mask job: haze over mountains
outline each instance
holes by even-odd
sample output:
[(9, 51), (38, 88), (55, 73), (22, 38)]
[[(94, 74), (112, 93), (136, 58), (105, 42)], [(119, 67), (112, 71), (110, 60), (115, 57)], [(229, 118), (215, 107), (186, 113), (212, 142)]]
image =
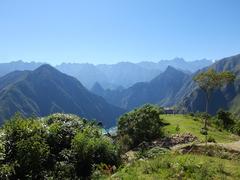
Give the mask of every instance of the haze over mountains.
[(164, 60), (157, 62), (142, 62), (138, 63), (122, 62), (115, 64), (110, 65), (102, 64), (98, 65), (86, 64), (63, 64), (56, 67), (56, 68), (65, 73), (75, 77), (81, 81), (87, 88), (91, 89), (95, 82), (98, 82), (105, 89), (115, 89), (119, 87), (123, 87), (127, 88), (138, 82), (146, 82), (151, 80), (162, 72), (169, 66), (171, 66), (184, 71), (193, 72), (204, 67), (211, 65), (212, 61), (204, 59), (200, 60), (192, 61), (186, 61), (181, 58), (177, 58), (170, 60)]
[(157, 104), (168, 107), (175, 106), (182, 112), (190, 112), (205, 111), (205, 97), (202, 91), (198, 88), (197, 84), (193, 81), (193, 77), (198, 73), (206, 70), (210, 68), (214, 69), (219, 72), (222, 71), (231, 71), (236, 75), (236, 79), (234, 83), (222, 88), (222, 89), (215, 92), (211, 100), (210, 105), (209, 112), (212, 114), (216, 113), (219, 109), (219, 108), (228, 109), (237, 114), (240, 114), (240, 55), (236, 55), (231, 57), (225, 58), (216, 62), (210, 66), (204, 68), (196, 72), (191, 74), (175, 68), (170, 66), (162, 73), (149, 82), (145, 82), (137, 83), (130, 87), (125, 89), (115, 90), (104, 90), (98, 83), (93, 86), (92, 91), (93, 92), (103, 97), (110, 103), (123, 108), (130, 110), (139, 106), (146, 103), (150, 103)]
[(103, 91), (98, 83), (94, 87), (91, 91), (103, 97), (110, 103), (120, 107), (126, 109), (130, 110), (134, 108), (142, 105), (148, 103), (158, 104), (164, 106), (169, 106), (174, 105), (175, 100), (175, 96), (185, 82), (189, 77), (190, 75), (180, 70), (178, 70), (170, 66), (168, 66), (166, 70), (150, 81), (148, 82), (141, 82), (137, 83), (130, 87), (126, 89), (120, 90), (109, 90)]
[(102, 122), (106, 127), (110, 127), (114, 125), (117, 117), (123, 113), (124, 111), (107, 103), (104, 99), (91, 93), (76, 79), (60, 72), (49, 65), (43, 65), (33, 71), (16, 71), (6, 75), (0, 79), (0, 122), (9, 118), (17, 112), (19, 112), (26, 116), (34, 115), (39, 116), (45, 116), (56, 112), (73, 113), (89, 119), (96, 119)]
[[(163, 60), (156, 63), (154, 62), (142, 62), (138, 63), (122, 62), (115, 64), (108, 65), (106, 64), (95, 65), (86, 63), (81, 64), (79, 63), (64, 63), (55, 67), (62, 72), (72, 76), (78, 79), (83, 85), (89, 89), (97, 82), (105, 89), (114, 89), (123, 87), (127, 88), (138, 82), (146, 82), (151, 80), (162, 72), (169, 66), (177, 68), (187, 72), (193, 72), (197, 70), (210, 65), (213, 62), (205, 59), (193, 61), (186, 61), (181, 58), (176, 58), (172, 60)], [(45, 63), (38, 63), (34, 62), (28, 63), (21, 61), (15, 61), (17, 62), (5, 63), (0, 63), (0, 76), (6, 75), (6, 74), (15, 70), (33, 70)]]
[[(237, 78), (234, 83), (223, 88), (215, 93), (210, 103), (210, 113), (214, 114), (220, 108), (228, 109), (237, 114), (240, 114), (240, 54), (217, 61), (213, 65), (211, 61), (203, 60), (191, 62), (186, 62), (182, 59), (177, 59), (170, 61), (163, 61), (158, 63), (148, 62), (142, 62), (137, 64), (125, 62), (112, 65), (70, 64), (63, 64), (54, 68), (49, 65), (43, 65), (40, 63), (25, 63), (21, 61), (9, 63), (4, 63), (0, 64), (1, 73), (0, 84), (0, 121), (6, 120), (18, 111), (27, 116), (33, 115), (42, 116), (57, 112), (73, 113), (91, 119), (96, 119), (103, 122), (106, 127), (110, 127), (115, 125), (117, 117), (126, 111), (143, 105), (147, 103), (157, 104), (167, 107), (175, 107), (181, 112), (189, 112), (204, 111), (205, 107), (205, 100), (203, 93), (193, 81), (192, 78), (199, 72), (212, 68), (218, 71), (231, 71), (236, 74)], [(93, 84), (91, 92), (81, 84), (83, 81), (86, 84)], [(194, 73), (189, 70), (199, 69), (196, 67), (204, 67)], [(67, 75), (66, 70), (69, 74), (74, 75), (74, 77)], [(59, 71), (60, 70), (66, 73), (66, 74)], [(9, 71), (10, 73), (3, 75)]]

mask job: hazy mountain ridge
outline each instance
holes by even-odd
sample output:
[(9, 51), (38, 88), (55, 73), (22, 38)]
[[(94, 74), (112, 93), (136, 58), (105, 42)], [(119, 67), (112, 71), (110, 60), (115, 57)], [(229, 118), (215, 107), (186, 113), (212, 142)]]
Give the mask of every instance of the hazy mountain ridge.
[[(120, 86), (127, 88), (133, 85), (138, 82), (146, 82), (150, 81), (162, 72), (165, 71), (168, 66), (171, 66), (175, 68), (180, 69), (187, 72), (194, 72), (197, 70), (212, 64), (212, 61), (204, 59), (200, 60), (192, 61), (186, 61), (181, 58), (176, 58), (171, 60), (164, 60), (157, 62), (144, 62), (136, 63), (126, 62), (122, 62), (115, 64), (107, 65), (109, 64), (103, 64), (95, 65), (88, 64), (89, 66), (91, 65), (91, 69), (87, 70), (86, 64), (64, 64), (57, 66), (58, 69), (77, 78), (82, 82), (88, 82), (83, 84), (87, 87), (91, 89), (96, 81), (105, 89), (115, 89)], [(96, 72), (99, 72), (99, 76), (96, 77), (94, 82), (93, 78), (90, 79), (89, 77), (93, 77), (92, 74), (88, 75), (92, 68), (94, 68)], [(83, 74), (79, 70), (81, 66), (86, 68)]]
[[(62, 72), (72, 76), (78, 79), (83, 85), (89, 89), (91, 89), (95, 82), (98, 82), (105, 89), (116, 89), (120, 87), (128, 88), (138, 82), (147, 82), (151, 80), (165, 70), (169, 65), (176, 68), (188, 72), (193, 72), (209, 65), (213, 62), (207, 59), (192, 61), (186, 61), (181, 58), (176, 58), (171, 60), (164, 60), (157, 62), (144, 62), (136, 63), (126, 62), (122, 62), (114, 64), (103, 64), (95, 65), (88, 63), (62, 63), (61, 65), (57, 65), (56, 68)], [(1, 77), (13, 71), (20, 70), (33, 70), (45, 63), (28, 62), (19, 61), (15, 62), (5, 63), (0, 63), (0, 77)]]
[(7, 63), (0, 63), (0, 77), (1, 77), (11, 72), (15, 71), (32, 70), (36, 69), (37, 68), (42, 65), (43, 65), (43, 63), (33, 62), (25, 62), (21, 60), (17, 61), (15, 61)]
[[(214, 93), (210, 105), (209, 111), (212, 115), (217, 112), (219, 108), (228, 109), (237, 114), (240, 114), (240, 72), (240, 55), (235, 55), (237, 56), (228, 57), (215, 62), (215, 63), (208, 67), (206, 67), (192, 74), (187, 73), (176, 69), (172, 67), (168, 67), (166, 71), (162, 73), (152, 80), (148, 82), (143, 82), (137, 83), (130, 87), (123, 90), (107, 90), (103, 91), (103, 88), (98, 85), (98, 90), (96, 88), (94, 93), (98, 94), (106, 99), (110, 103), (123, 108), (131, 109), (146, 103), (150, 103), (159, 104), (163, 106), (172, 106), (176, 105), (183, 112), (188, 112), (205, 111), (205, 97), (202, 91), (198, 88), (197, 84), (193, 81), (193, 77), (197, 74), (210, 68), (212, 68), (219, 72), (220, 71), (231, 71), (236, 75), (236, 79), (234, 83), (224, 87)], [(184, 73), (184, 79), (177, 73)], [(174, 84), (178, 84), (175, 87)]]
[(33, 71), (25, 71), (21, 72), (17, 71), (0, 78), (0, 82), (6, 83), (4, 84), (6, 85), (0, 88), (0, 120), (2, 121), (8, 118), (18, 111), (27, 116), (34, 114), (38, 116), (44, 116), (52, 113), (59, 112), (78, 114), (79, 115), (91, 119), (96, 119), (103, 122), (104, 125), (108, 127), (113, 126), (117, 117), (125, 111), (121, 109), (113, 106), (109, 104), (102, 98), (91, 93), (76, 79), (60, 72), (49, 65), (43, 65)]
[[(160, 74), (149, 82), (143, 82), (137, 83), (130, 87), (126, 89), (120, 90), (107, 90), (103, 92), (101, 87), (96, 88), (95, 93), (102, 96), (110, 103), (123, 108), (128, 109), (132, 109), (142, 105), (148, 103), (158, 104), (164, 106), (170, 106), (174, 105), (175, 101), (175, 95), (180, 89), (185, 82), (189, 78), (189, 74), (182, 71), (169, 66), (164, 72)], [(98, 88), (99, 92), (96, 92)]]

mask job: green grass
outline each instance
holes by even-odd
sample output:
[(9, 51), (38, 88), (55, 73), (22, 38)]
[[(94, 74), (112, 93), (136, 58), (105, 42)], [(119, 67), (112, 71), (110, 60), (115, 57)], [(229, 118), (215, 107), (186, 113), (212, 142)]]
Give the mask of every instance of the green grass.
[[(197, 136), (200, 141), (204, 141), (205, 140), (205, 136), (200, 133), (200, 130), (203, 126), (203, 124), (200, 119), (196, 121), (191, 116), (187, 115), (162, 115), (161, 118), (163, 118), (165, 123), (169, 123), (171, 125), (168, 125), (163, 128), (165, 133), (168, 135), (179, 133), (181, 134), (184, 133), (190, 133), (196, 136)], [(214, 127), (209, 127), (208, 136), (209, 136), (213, 137), (216, 141), (221, 143), (224, 142), (230, 142), (240, 140), (239, 136), (234, 135), (226, 131), (220, 131)], [(176, 131), (176, 127), (179, 126), (179, 132)]]
[[(235, 158), (224, 158), (223, 160), (221, 155), (226, 156), (226, 152), (220, 152), (218, 149), (215, 157), (205, 155), (205, 153), (201, 154), (180, 154), (176, 152), (172, 151), (163, 151), (155, 148), (150, 154), (152, 157), (145, 156), (141, 159), (137, 160), (132, 163), (125, 165), (121, 168), (119, 168), (115, 174), (111, 175), (101, 174), (104, 176), (98, 176), (97, 180), (98, 179), (108, 179), (139, 180), (172, 179), (196, 179), (200, 180), (217, 179), (240, 179), (240, 162), (237, 160), (232, 160)], [(163, 130), (166, 135), (189, 133), (197, 136), (200, 141), (204, 141), (206, 137), (199, 132), (203, 126), (203, 122), (200, 120), (188, 115), (161, 115), (161, 118), (163, 118), (163, 122), (170, 124), (165, 126), (164, 126)], [(216, 141), (222, 143), (236, 141), (240, 140), (239, 136), (234, 135), (226, 131), (220, 131), (215, 127), (211, 126), (213, 127), (209, 127), (209, 136), (213, 137)], [(176, 129), (177, 125), (179, 128), (178, 132)], [(156, 152), (159, 151), (160, 153)]]
[[(113, 179), (134, 180), (149, 179), (201, 179), (205, 180), (210, 179), (240, 179), (240, 162), (227, 160), (214, 157), (210, 157), (201, 155), (195, 155), (191, 154), (183, 155), (170, 154), (167, 154), (156, 157), (158, 158), (147, 160), (137, 161), (132, 164), (121, 169), (115, 174), (110, 178)], [(109, 177), (105, 177), (106, 179), (110, 179)]]

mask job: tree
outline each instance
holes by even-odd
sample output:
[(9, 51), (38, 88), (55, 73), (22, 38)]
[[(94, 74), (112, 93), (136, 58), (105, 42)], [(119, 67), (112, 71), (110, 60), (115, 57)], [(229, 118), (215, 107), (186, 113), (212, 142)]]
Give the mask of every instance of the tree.
[(101, 130), (96, 128), (97, 127), (87, 127), (89, 128), (85, 128), (83, 132), (78, 132), (72, 141), (72, 148), (71, 146), (72, 151), (71, 155), (75, 165), (75, 171), (77, 174), (77, 176), (84, 179), (90, 176), (93, 169), (93, 165), (104, 164), (111, 166), (116, 165), (119, 159), (118, 151), (112, 142), (110, 138), (103, 135), (102, 136)]
[(225, 129), (230, 129), (235, 123), (234, 119), (230, 116), (232, 115), (230, 112), (222, 110), (223, 109), (220, 109), (217, 114), (217, 118), (221, 126)]
[(54, 114), (44, 118), (25, 118), (18, 114), (10, 120), (6, 122), (0, 130), (0, 179), (89, 179), (93, 170), (95, 170), (99, 164), (106, 164), (107, 167), (111, 167), (118, 166), (120, 162), (120, 157), (118, 148), (111, 138), (102, 134), (102, 128), (95, 123), (86, 120), (77, 116), (64, 114)]
[[(193, 80), (197, 83), (200, 88), (204, 91), (206, 98), (206, 103), (205, 110), (208, 115), (209, 109), (209, 101), (210, 103), (212, 93), (217, 89), (218, 89), (224, 85), (234, 81), (235, 77), (235, 76), (232, 72), (226, 71), (217, 73), (214, 69), (209, 69), (208, 71), (199, 73), (199, 74), (195, 76)], [(206, 136), (207, 134), (207, 122), (208, 118), (204, 118), (204, 129), (206, 132)]]
[(122, 144), (125, 146), (129, 146), (129, 148), (135, 147), (139, 144), (144, 141), (150, 141), (161, 136), (162, 134), (161, 128), (163, 125), (159, 115), (163, 113), (163, 111), (160, 107), (148, 104), (138, 109), (136, 109), (132, 111), (121, 116), (118, 122), (118, 135), (121, 143), (121, 140), (125, 142), (132, 143), (130, 144)]
[(35, 179), (40, 179), (44, 176), (43, 172), (49, 156), (49, 147), (45, 139), (47, 135), (46, 129), (41, 122), (33, 119), (25, 119), (18, 114), (10, 120), (4, 125), (5, 142), (4, 146), (5, 150), (5, 161), (10, 165), (13, 170), (14, 168), (14, 174), (12, 174), (11, 178), (16, 179), (28, 179), (26, 178)]

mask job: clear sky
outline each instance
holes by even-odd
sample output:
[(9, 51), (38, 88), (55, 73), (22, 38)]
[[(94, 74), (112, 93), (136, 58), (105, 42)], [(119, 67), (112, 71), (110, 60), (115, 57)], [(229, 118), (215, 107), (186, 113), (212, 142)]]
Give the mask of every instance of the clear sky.
[(157, 61), (163, 59), (170, 59), (176, 57), (182, 57), (187, 60), (202, 59), (200, 58), (216, 59), (240, 53), (240, 0), (0, 0), (0, 62), (5, 62), (18, 60), (47, 62), (53, 64), (58, 64), (62, 62), (86, 62), (98, 64), (101, 63), (113, 63), (121, 61), (129, 61), (133, 62), (144, 61)]

